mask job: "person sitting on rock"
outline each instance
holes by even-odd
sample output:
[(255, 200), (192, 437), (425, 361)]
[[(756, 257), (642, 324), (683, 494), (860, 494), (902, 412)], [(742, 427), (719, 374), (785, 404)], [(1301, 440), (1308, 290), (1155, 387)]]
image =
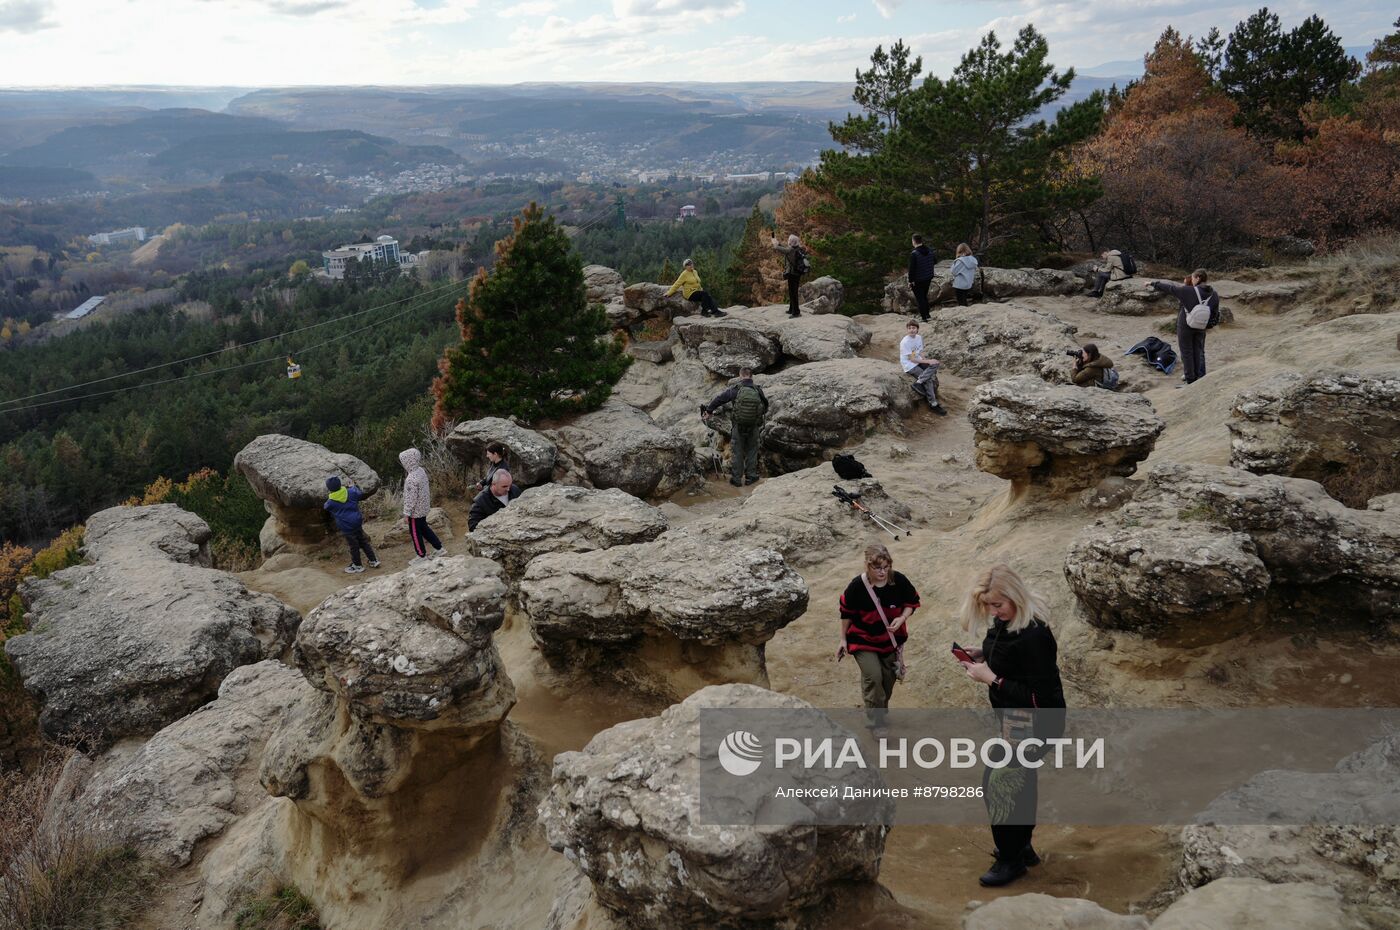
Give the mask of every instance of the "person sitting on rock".
[(937, 369), (940, 363), (937, 359), (925, 357), (923, 340), (917, 322), (911, 320), (906, 325), (906, 336), (902, 338), (899, 349), (901, 366), (906, 374), (915, 379), (911, 386), (915, 393), (925, 398), (934, 412), (942, 417), (948, 413), (938, 400), (937, 391), (938, 386)]
[(850, 582), (839, 600), (839, 631), (837, 660), (848, 654), (853, 656), (861, 674), (861, 689), (864, 706), (873, 711), (871, 722), (873, 728), (882, 729), (895, 682), (903, 677), (903, 645), (908, 639), (907, 619), (920, 604), (919, 595), (910, 581), (902, 573), (892, 570), (892, 556), (884, 545), (876, 543), (865, 548), (865, 570)]
[(481, 521), (504, 509), (513, 500), (518, 498), (522, 492), (520, 488), (514, 485), (511, 473), (503, 467), (495, 471), (490, 486), (476, 495), (470, 508), (468, 520), (469, 532), (474, 530)]
[(929, 290), (935, 276), (935, 256), (925, 243), (922, 235), (916, 234), (912, 237), (913, 248), (909, 257), (907, 276), (921, 320), (927, 322), (930, 318), (930, 309), (928, 296)]
[(477, 494), (491, 486), (495, 473), (505, 467), (505, 460), (509, 450), (504, 444), (492, 440), (485, 448), (485, 454), (488, 464), (487, 472), (484, 479), (477, 482), (475, 487)]
[(766, 395), (753, 381), (753, 373), (750, 367), (740, 367), (738, 383), (718, 395), (708, 404), (702, 406), (702, 419), (707, 419), (725, 405), (731, 405), (731, 485), (740, 486), (759, 482), (758, 457), (761, 431), (769, 405)]
[(1129, 277), (1124, 268), (1120, 250), (1109, 250), (1101, 253), (1103, 264), (1097, 269), (1094, 287), (1088, 295), (1097, 298), (1102, 298), (1106, 285), (1111, 281), (1123, 280)]
[(967, 243), (961, 243), (957, 246), (955, 259), (950, 272), (952, 287), (958, 306), (965, 306), (969, 304), (971, 292), (976, 280), (979, 263)]
[(783, 276), (788, 286), (789, 306), (788, 315), (795, 317), (800, 316), (799, 294), (801, 277), (810, 270), (809, 258), (797, 235), (793, 233), (787, 237), (787, 245), (780, 245), (775, 235), (769, 240), (772, 248), (784, 254), (785, 258), (785, 268)]
[(353, 482), (344, 487), (338, 476), (329, 476), (325, 482), (328, 492), (328, 497), (323, 506), (332, 516), (339, 531), (345, 539), (352, 563), (343, 570), (348, 574), (362, 573), (365, 569), (361, 563), (361, 549), (367, 558), (371, 568), (377, 568), (381, 565), (363, 529), (363, 517), (358, 503), (364, 498), (363, 493)]
[(432, 557), (443, 555), (442, 543), (428, 523), (427, 518), (431, 505), (430, 486), (427, 472), (422, 466), (422, 453), (415, 448), (410, 448), (399, 453), (399, 460), (406, 473), (403, 489), (403, 499), (402, 512), (408, 523), (409, 534), (415, 553), (415, 558), (410, 564), (428, 557), (425, 543), (433, 547)]
[[(983, 633), (982, 647), (964, 649), (972, 661), (962, 661), (968, 677), (987, 686), (989, 701), (1000, 725), (1000, 737), (1015, 745), (1024, 739), (1055, 739), (1063, 735), (1065, 701), (1057, 659), (1057, 643), (1049, 625), (1049, 610), (1043, 598), (1030, 590), (1022, 578), (1008, 566), (998, 564), (978, 575), (960, 608), (962, 624), (969, 633)], [(978, 881), (984, 886), (1001, 886), (1016, 880), (1041, 861), (1031, 844), (1036, 816), (1038, 767), (1024, 767), (1014, 755), (1011, 764), (999, 769), (985, 768), (982, 781), (984, 802), (988, 809), (995, 849), (995, 863)]]
[(1088, 343), (1083, 346), (1072, 366), (1071, 377), (1075, 385), (1088, 387), (1101, 384), (1105, 379), (1105, 373), (1114, 367), (1114, 361), (1100, 353), (1095, 343)]
[(720, 317), (727, 316), (727, 312), (719, 310), (710, 294), (704, 290), (692, 259), (688, 258), (684, 260), (682, 273), (666, 292), (665, 296), (669, 297), (680, 289), (685, 299), (701, 307), (701, 315), (707, 317)]

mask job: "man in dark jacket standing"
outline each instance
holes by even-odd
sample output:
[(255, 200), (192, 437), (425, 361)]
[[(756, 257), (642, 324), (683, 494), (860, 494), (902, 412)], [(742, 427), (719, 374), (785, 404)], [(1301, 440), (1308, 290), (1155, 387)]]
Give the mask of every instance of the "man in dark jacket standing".
[[(1206, 374), (1205, 341), (1207, 330), (1218, 324), (1220, 317), (1219, 296), (1207, 283), (1207, 271), (1199, 267), (1179, 285), (1163, 281), (1151, 281), (1148, 286), (1155, 290), (1171, 294), (1179, 300), (1179, 309), (1176, 329), (1181, 360), (1183, 364), (1185, 383), (1189, 385)], [(1191, 328), (1187, 322), (1187, 314), (1200, 303), (1208, 304), (1210, 312), (1207, 328), (1199, 329)]]
[(495, 471), (490, 486), (476, 495), (469, 512), (469, 532), (474, 530), (481, 521), (505, 508), (513, 500), (520, 496), (521, 490), (513, 484), (513, 480), (509, 471), (502, 468)]
[(702, 419), (708, 420), (713, 413), (726, 405), (731, 405), (731, 484), (739, 486), (758, 483), (758, 456), (761, 429), (769, 406), (765, 393), (753, 383), (751, 368), (743, 367), (739, 373), (740, 380), (702, 407)]
[(928, 297), (930, 286), (935, 275), (935, 255), (925, 244), (922, 235), (916, 234), (912, 238), (913, 249), (910, 254), (907, 275), (921, 319), (926, 322), (930, 320), (930, 307)]

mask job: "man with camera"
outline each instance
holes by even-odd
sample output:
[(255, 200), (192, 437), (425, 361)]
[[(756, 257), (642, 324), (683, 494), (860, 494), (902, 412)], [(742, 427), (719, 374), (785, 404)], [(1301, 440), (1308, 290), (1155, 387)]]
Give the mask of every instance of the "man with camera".
[(747, 367), (740, 367), (739, 382), (718, 395), (708, 404), (701, 404), (700, 411), (702, 420), (707, 420), (720, 408), (731, 404), (731, 484), (740, 487), (758, 482), (758, 455), (761, 429), (770, 403), (763, 391), (753, 383), (752, 370)]

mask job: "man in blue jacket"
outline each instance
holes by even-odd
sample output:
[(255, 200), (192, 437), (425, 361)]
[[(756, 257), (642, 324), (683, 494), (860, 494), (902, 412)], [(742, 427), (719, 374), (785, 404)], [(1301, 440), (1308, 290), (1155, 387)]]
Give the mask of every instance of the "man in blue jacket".
[(361, 562), (361, 549), (367, 557), (371, 568), (378, 568), (380, 563), (363, 529), (363, 518), (358, 504), (364, 497), (363, 492), (352, 483), (348, 487), (344, 487), (339, 477), (332, 476), (325, 479), (329, 497), (322, 507), (331, 513), (338, 529), (345, 538), (352, 563), (343, 570), (348, 574), (357, 574), (365, 570)]

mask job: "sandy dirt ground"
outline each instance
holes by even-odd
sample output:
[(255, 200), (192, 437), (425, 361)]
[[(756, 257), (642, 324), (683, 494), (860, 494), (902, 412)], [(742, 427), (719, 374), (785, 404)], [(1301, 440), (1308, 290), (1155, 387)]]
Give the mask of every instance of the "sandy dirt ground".
[[(853, 451), (888, 491), (913, 508), (912, 535), (897, 541), (872, 533), (869, 538), (889, 543), (896, 565), (921, 592), (922, 606), (911, 621), (910, 678), (895, 691), (894, 707), (980, 707), (986, 695), (947, 654), (953, 639), (972, 639), (955, 626), (958, 603), (971, 576), (991, 562), (1007, 561), (1050, 600), (1070, 706), (1394, 705), (1400, 702), (1400, 648), (1344, 628), (1301, 631), (1284, 618), (1223, 643), (1187, 649), (1092, 628), (1079, 616), (1062, 572), (1065, 552), (1074, 535), (1099, 515), (1077, 501), (1011, 500), (1007, 483), (975, 470), (972, 430), (964, 414), (977, 382), (944, 375), (941, 394), (950, 416), (920, 411), (906, 421), (903, 435), (875, 434)], [(1080, 342), (1094, 341), (1145, 394), (1169, 424), (1147, 465), (1165, 461), (1229, 463), (1228, 410), (1237, 392), (1283, 370), (1394, 365), (1400, 315), (1355, 315), (1320, 321), (1318, 307), (1304, 304), (1258, 312), (1235, 306), (1236, 322), (1211, 331), (1207, 341), (1208, 377), (1182, 389), (1179, 378), (1159, 375), (1123, 350), (1151, 334), (1175, 341), (1158, 327), (1164, 318), (1102, 315), (1088, 298), (1034, 298), (1020, 301), (1078, 326)], [(984, 827), (898, 827), (891, 832), (880, 879), (901, 907), (891, 926), (956, 927), (969, 902), (1028, 892), (1087, 898), (1116, 911), (1150, 909), (1176, 881), (1176, 828), (1046, 826), (1037, 831), (1036, 844), (1046, 863), (1002, 893), (980, 888), (975, 879), (990, 863), (990, 837)], [(600, 685), (560, 684), (545, 669), (520, 617), (511, 615), (497, 642), (520, 699), (510, 718), (535, 742), (544, 758), (583, 746), (596, 732), (622, 720), (657, 713), (660, 708)], [(810, 611), (776, 635), (766, 651), (771, 686), (823, 707), (858, 706), (858, 673), (852, 662), (835, 662), (836, 598), (861, 565), (860, 546), (801, 569), (811, 591)], [(305, 613), (332, 591), (369, 577), (344, 576), (340, 550), (331, 548), (282, 571), (275, 562), (241, 576), (249, 586), (277, 595)], [(674, 525), (739, 505), (745, 493), (713, 479), (701, 493), (680, 496), (665, 508)], [(512, 896), (557, 894), (560, 871), (542, 862), (538, 881), (521, 880), (530, 856), (559, 857), (532, 839), (501, 876)], [(875, 336), (865, 355), (894, 361), (904, 316), (857, 317)], [(456, 534), (446, 545), (449, 553), (465, 553), (465, 501), (434, 501), (450, 513)], [(413, 553), (402, 544), (381, 551), (385, 572), (402, 567)], [(885, 918), (846, 907), (843, 926), (881, 926)], [(498, 922), (472, 926), (526, 926), (506, 907)]]

